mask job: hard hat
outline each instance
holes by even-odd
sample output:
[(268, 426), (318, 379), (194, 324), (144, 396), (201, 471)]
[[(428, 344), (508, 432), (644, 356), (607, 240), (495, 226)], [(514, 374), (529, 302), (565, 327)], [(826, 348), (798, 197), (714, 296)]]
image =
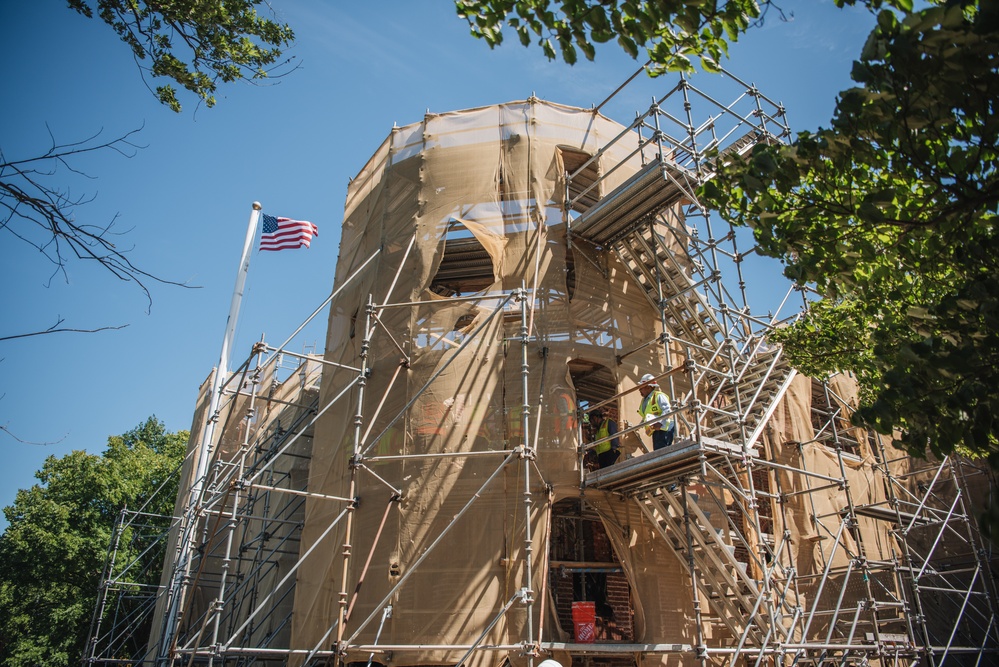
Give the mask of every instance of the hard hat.
[(646, 384), (650, 383), (653, 384), (657, 384), (655, 375), (648, 373), (643, 375), (640, 381), (641, 384)]
[(546, 659), (540, 663), (537, 667), (562, 667), (561, 663), (558, 662), (552, 659)]

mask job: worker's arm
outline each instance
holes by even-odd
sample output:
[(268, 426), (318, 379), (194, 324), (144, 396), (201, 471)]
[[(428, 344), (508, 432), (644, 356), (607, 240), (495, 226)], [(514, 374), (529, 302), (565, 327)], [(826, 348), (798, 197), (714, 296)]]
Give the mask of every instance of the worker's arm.
[[(612, 436), (616, 435), (618, 431), (615, 420), (608, 420), (608, 434)], [(619, 449), (620, 444), (618, 438), (615, 437), (611, 439), (611, 446), (613, 450)]]

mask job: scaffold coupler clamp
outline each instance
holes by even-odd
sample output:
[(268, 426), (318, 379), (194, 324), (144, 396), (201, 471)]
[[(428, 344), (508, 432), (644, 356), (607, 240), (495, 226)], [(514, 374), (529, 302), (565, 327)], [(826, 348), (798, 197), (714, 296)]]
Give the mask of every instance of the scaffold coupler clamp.
[(334, 652), (338, 659), (337, 664), (346, 664), (347, 650), (347, 645), (346, 641), (336, 641), (331, 646), (331, 651)]
[(521, 657), (541, 657), (541, 652), (540, 645), (536, 642), (531, 642), (525, 641), (521, 643), (521, 649), (520, 653)]

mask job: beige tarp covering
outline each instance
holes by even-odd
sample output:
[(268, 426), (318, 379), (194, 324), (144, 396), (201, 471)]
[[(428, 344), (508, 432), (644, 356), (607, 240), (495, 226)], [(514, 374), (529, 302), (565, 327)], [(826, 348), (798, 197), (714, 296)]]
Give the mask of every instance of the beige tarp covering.
[[(543, 573), (548, 484), (557, 496), (578, 493), (576, 405), (567, 362), (578, 357), (611, 368), (620, 387), (632, 386), (643, 373), (662, 368), (654, 345), (616, 365), (615, 354), (654, 341), (658, 318), (644, 296), (622, 279), (622, 268), (587, 248), (577, 248), (575, 291), (570, 302), (567, 286), (559, 145), (592, 152), (623, 129), (594, 112), (530, 101), (427, 117), (423, 123), (395, 130), (349, 188), (336, 284), (341, 285), (366, 259), (381, 251), (332, 304), (326, 359), (355, 366), (360, 358), (369, 294), (374, 303), (422, 302), (416, 306), (378, 309), (367, 360), (370, 374), (362, 388), (355, 386), (319, 421), (309, 490), (360, 499), (352, 520), (346, 584), (343, 580), (346, 521), (327, 531), (344, 504), (310, 500), (301, 550), (323, 542), (299, 569), (292, 645), (309, 648), (336, 640), (339, 594), (346, 590), (351, 613), (342, 635), (347, 640), (370, 618), (351, 643), (441, 645), (470, 645), (525, 584), (525, 490), (531, 491), (532, 583), (538, 591)], [(429, 290), (451, 243), (472, 237), (487, 254), (493, 277), (472, 302), (437, 296)], [(516, 601), (485, 637), (484, 644), (519, 643), (527, 636), (525, 604)], [(357, 405), (361, 399), (361, 456), (472, 453), (476, 455), (373, 461), (351, 475)], [(525, 305), (532, 338), (527, 347), (526, 397), (521, 338), (522, 310), (519, 300), (501, 301), (524, 286), (537, 296)], [(392, 663), (457, 662), (461, 651), (427, 651), (417, 654), (392, 653)], [(323, 385), (324, 406), (356, 379), (356, 371), (327, 372)], [(514, 449), (523, 443), (525, 424), (539, 451), (533, 464), (487, 452)], [(659, 627), (663, 602), (674, 608), (677, 600), (657, 597), (643, 608), (647, 627)], [(602, 187), (610, 188), (635, 170), (621, 169)], [(634, 415), (639, 397), (632, 393), (623, 412)], [(393, 610), (378, 634), (384, 606)], [(448, 236), (456, 220), (462, 228), (460, 235)], [(393, 595), (388, 591), (409, 576)], [(664, 559), (657, 549), (648, 557)]]

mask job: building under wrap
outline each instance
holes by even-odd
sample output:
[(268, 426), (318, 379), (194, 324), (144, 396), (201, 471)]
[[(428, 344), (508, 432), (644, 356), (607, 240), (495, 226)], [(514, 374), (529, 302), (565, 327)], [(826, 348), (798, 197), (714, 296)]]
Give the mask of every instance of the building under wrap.
[[(442, 114), (393, 131), (349, 185), (324, 355), (301, 355), (294, 373), (277, 370), (290, 352), (259, 343), (225, 386), (210, 454), (192, 449), (166, 559), (148, 643), (131, 655), (134, 662), (192, 664), (536, 665), (547, 658), (569, 665), (894, 665), (987, 664), (999, 660), (995, 561), (973, 518), (995, 486), (988, 468), (965, 460), (915, 461), (849, 422), (857, 391), (848, 375), (821, 382), (797, 374), (765, 336), (787, 318), (752, 312), (745, 296), (751, 239), (730, 229), (698, 204), (697, 191), (719, 160), (789, 137), (782, 108), (736, 78), (737, 99), (720, 104), (682, 79), (628, 128), (590, 110), (531, 100)], [(641, 377), (651, 373), (669, 398), (677, 438), (667, 450), (652, 450), (639, 410)], [(588, 415), (597, 406), (616, 421), (621, 459), (597, 469), (591, 451), (602, 448)], [(110, 664), (121, 649), (113, 627), (97, 615), (91, 661)], [(191, 437), (196, 444), (206, 419), (207, 383)], [(203, 482), (196, 480), (196, 457), (212, 456)], [(117, 582), (111, 576), (104, 587), (109, 608)]]

